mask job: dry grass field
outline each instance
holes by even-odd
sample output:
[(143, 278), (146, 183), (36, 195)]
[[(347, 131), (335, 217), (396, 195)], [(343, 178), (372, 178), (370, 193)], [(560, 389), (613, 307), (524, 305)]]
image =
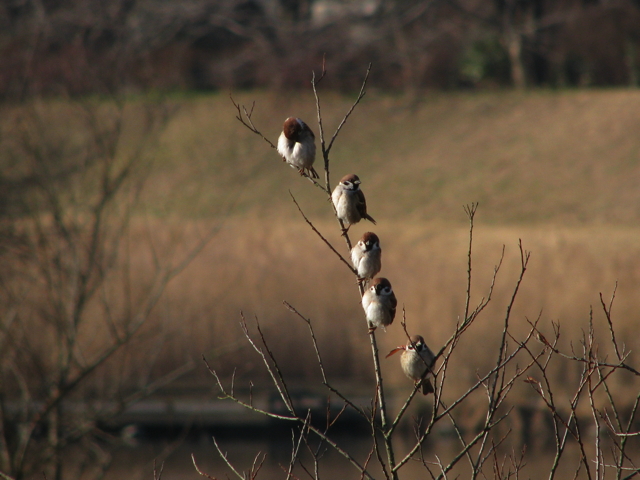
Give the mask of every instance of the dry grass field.
[[(492, 303), (460, 350), (454, 375), (463, 383), (495, 359), (490, 345), (496, 342), (519, 268), (518, 238), (533, 256), (511, 318), (523, 327), (540, 315), (542, 331), (551, 333), (551, 321), (561, 322), (561, 345), (578, 344), (592, 305), (597, 328), (606, 336), (598, 293), (609, 299), (618, 281), (613, 317), (629, 349), (638, 349), (640, 261), (640, 92), (624, 90), (600, 91), (555, 91), (430, 94), (410, 105), (403, 99), (370, 92), (348, 121), (331, 154), (331, 184), (348, 172), (359, 174), (370, 211), (379, 225), (357, 224), (351, 231), (353, 239), (368, 229), (379, 234), (383, 249), (383, 274), (392, 281), (400, 304), (405, 308), (409, 330), (423, 334), (435, 349), (445, 341), (464, 312), (468, 232), (463, 205), (480, 202), (474, 235), (472, 303), (485, 296), (504, 244), (506, 252)], [(325, 195), (282, 163), (274, 150), (234, 119), (235, 111), (226, 93), (171, 98), (175, 111), (155, 150), (149, 152), (154, 165), (130, 229), (127, 255), (134, 290), (142, 287), (153, 264), (152, 251), (167, 262), (214, 224), (222, 228), (195, 261), (171, 283), (153, 314), (150, 331), (161, 334), (152, 344), (162, 352), (153, 356), (158, 373), (204, 353), (229, 374), (236, 367), (241, 382), (258, 374), (259, 358), (250, 355), (238, 324), (241, 309), (251, 322), (257, 315), (286, 370), (307, 379), (318, 374), (305, 325), (282, 306), (285, 299), (314, 321), (321, 347), (326, 349), (327, 366), (335, 378), (372, 378), (365, 325), (353, 277), (303, 221), (288, 194), (293, 193), (308, 216), (345, 256), (346, 250)], [(236, 100), (249, 106), (255, 101), (254, 123), (275, 143), (284, 117), (299, 115), (318, 133), (314, 104), (310, 91), (291, 98), (263, 92), (233, 94)], [(353, 99), (329, 93), (323, 96), (323, 121), (330, 136)], [(378, 337), (383, 352), (405, 341), (401, 329), (396, 324)], [(396, 373), (397, 359), (384, 363), (391, 386), (405, 388), (407, 380)], [(136, 347), (131, 355), (144, 357), (148, 350)], [(64, 114), (64, 102), (51, 109)]]
[[(401, 218), (407, 224), (438, 221), (461, 223), (460, 205), (478, 200), (483, 208), (482, 222), (501, 225), (559, 224), (565, 226), (604, 224), (635, 226), (639, 217), (637, 182), (640, 147), (637, 133), (640, 129), (640, 93), (632, 91), (579, 91), (559, 92), (541, 91), (522, 93), (435, 94), (409, 106), (402, 99), (369, 94), (351, 117), (332, 151), (332, 178), (336, 180), (353, 170), (362, 177), (364, 191), (369, 193), (370, 210), (382, 219)], [(331, 210), (317, 200), (317, 193), (299, 181), (285, 168), (278, 168), (277, 155), (264, 142), (233, 120), (234, 110), (226, 94), (180, 100), (180, 110), (165, 137), (162, 161), (180, 194), (171, 197), (188, 205), (172, 204), (172, 210), (192, 216), (208, 216), (222, 199), (237, 198), (236, 213), (289, 218), (290, 200), (286, 189), (305, 200), (308, 212), (328, 218)], [(275, 142), (284, 117), (295, 113), (317, 129), (312, 95), (306, 92), (293, 100), (260, 93), (238, 94), (236, 100), (248, 105), (256, 101), (254, 119), (265, 135)], [(353, 99), (325, 95), (323, 114), (326, 129), (331, 133)]]
[[(405, 306), (409, 330), (422, 333), (436, 349), (446, 340), (464, 311), (468, 229), (462, 205), (480, 202), (474, 235), (473, 301), (486, 294), (503, 246), (507, 247), (493, 302), (460, 353), (456, 373), (464, 383), (495, 359), (492, 351), (519, 268), (518, 238), (533, 256), (511, 318), (525, 330), (526, 320), (541, 317), (541, 329), (551, 334), (551, 321), (561, 322), (561, 345), (578, 345), (592, 306), (597, 330), (607, 336), (598, 293), (609, 299), (618, 281), (614, 313), (618, 330), (631, 351), (640, 347), (636, 333), (640, 327), (638, 286), (640, 282), (640, 92), (614, 90), (516, 93), (432, 94), (409, 106), (403, 99), (370, 93), (347, 123), (332, 152), (331, 183), (350, 171), (359, 174), (371, 213), (379, 225), (359, 224), (352, 229), (352, 238), (369, 229), (379, 234), (383, 248), (383, 274), (391, 280), (401, 305)], [(235, 111), (226, 94), (173, 99), (179, 106), (162, 139), (134, 233), (154, 237), (168, 255), (179, 242), (192, 240), (190, 233), (221, 222), (222, 228), (203, 253), (170, 286), (155, 315), (167, 338), (163, 360), (169, 363), (186, 356), (217, 355), (222, 369), (250, 379), (259, 367), (258, 358), (248, 354), (238, 323), (241, 309), (250, 321), (257, 315), (286, 370), (307, 377), (318, 374), (305, 326), (281, 305), (285, 299), (314, 321), (333, 376), (371, 379), (365, 326), (353, 277), (302, 220), (289, 196), (290, 190), (312, 221), (343, 253), (347, 253), (324, 194), (283, 164), (269, 146), (234, 119)], [(236, 100), (249, 106), (255, 100), (254, 122), (275, 143), (283, 118), (298, 114), (318, 132), (312, 96), (308, 91), (293, 99), (257, 92), (234, 94)], [(324, 127), (331, 133), (353, 99), (326, 94), (323, 112)], [(402, 343), (405, 335), (395, 325), (379, 337), (382, 351)], [(407, 379), (389, 374), (389, 382), (402, 388)], [(385, 364), (391, 374), (399, 367), (392, 360)], [(286, 361), (302, 355), (310, 361)]]
[[(226, 94), (130, 98), (123, 104), (107, 99), (55, 100), (0, 107), (0, 189), (0, 226), (0, 371), (4, 387), (0, 394), (5, 405), (22, 406), (30, 430), (17, 442), (25, 453), (39, 423), (69, 422), (67, 437), (48, 432), (51, 447), (61, 438), (84, 438), (100, 418), (112, 418), (141, 391), (147, 394), (169, 377), (180, 379), (156, 394), (175, 399), (177, 392), (206, 401), (219, 393), (201, 358), (203, 354), (227, 383), (235, 372), (235, 391), (268, 398), (274, 387), (241, 331), (241, 311), (253, 336), (256, 318), (293, 392), (325, 393), (307, 324), (282, 305), (285, 300), (311, 319), (330, 383), (368, 411), (375, 389), (370, 342), (354, 276), (304, 222), (291, 198), (292, 194), (318, 230), (348, 259), (348, 253), (326, 194), (285, 165), (270, 146), (235, 120), (236, 111)], [(547, 444), (561, 438), (550, 428), (548, 410), (585, 425), (579, 446), (593, 442), (600, 453), (598, 410), (628, 418), (638, 397), (637, 376), (621, 369), (596, 386), (605, 357), (617, 363), (600, 297), (608, 304), (615, 291), (612, 313), (614, 328), (627, 364), (638, 369), (640, 314), (640, 90), (431, 93), (410, 104), (403, 98), (370, 92), (350, 117), (331, 151), (331, 186), (346, 173), (358, 173), (375, 226), (364, 221), (349, 230), (354, 243), (367, 229), (379, 234), (383, 251), (382, 275), (391, 280), (400, 306), (395, 324), (375, 335), (382, 355), (406, 341), (399, 321), (406, 315), (407, 331), (423, 335), (433, 350), (438, 352), (465, 317), (470, 222), (463, 207), (479, 201), (473, 232), (471, 310), (489, 294), (496, 264), (501, 263), (490, 303), (463, 334), (450, 359), (441, 399), (455, 408), (455, 428), (476, 435), (490, 414), (510, 416), (490, 432), (495, 440), (513, 431), (506, 449)], [(233, 97), (254, 110), (253, 122), (274, 143), (286, 116), (303, 117), (320, 137), (311, 92), (286, 97), (264, 92), (238, 92)], [(531, 257), (510, 314), (507, 352), (523, 348), (499, 370), (515, 381), (497, 393), (479, 379), (497, 365), (504, 323), (521, 270), (520, 242)], [(397, 358), (381, 360), (388, 407), (396, 413), (412, 387), (400, 370)], [(329, 138), (354, 99), (329, 93), (322, 96), (323, 120)], [(535, 340), (520, 344), (535, 320), (546, 338), (553, 339), (553, 325), (560, 325), (559, 350), (551, 350)], [(413, 402), (398, 430), (404, 439), (411, 437), (408, 417), (423, 418), (427, 403), (421, 398)], [(86, 416), (66, 415), (62, 405), (91, 404), (123, 399)], [(582, 341), (593, 323), (596, 343), (589, 362), (583, 360)], [(522, 370), (539, 351), (549, 355), (549, 365)], [(194, 251), (200, 252), (176, 277), (168, 273)], [(52, 460), (32, 446), (33, 469)], [(42, 405), (31, 421), (26, 414), (38, 401)], [(509, 404), (493, 401), (508, 391)], [(445, 425), (433, 434), (452, 434)], [(590, 461), (582, 450), (582, 462), (587, 469)], [(197, 246), (214, 231), (202, 250)]]

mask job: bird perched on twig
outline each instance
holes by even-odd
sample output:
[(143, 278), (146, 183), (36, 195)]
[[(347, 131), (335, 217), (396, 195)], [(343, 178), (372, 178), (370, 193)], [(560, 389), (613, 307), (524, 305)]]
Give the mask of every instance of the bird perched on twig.
[(406, 376), (413, 380), (417, 384), (421, 379), (425, 378), (422, 385), (422, 393), (425, 395), (435, 392), (430, 380), (426, 377), (429, 375), (434, 364), (435, 356), (426, 344), (423, 337), (419, 335), (412, 335), (406, 345), (397, 347), (390, 352), (386, 357), (387, 358), (399, 351), (403, 350), (401, 357), (401, 367)]
[(342, 222), (350, 224), (344, 231), (345, 234), (349, 227), (364, 218), (376, 224), (375, 220), (367, 213), (366, 201), (363, 193), (360, 189), (360, 180), (358, 176), (354, 174), (348, 174), (342, 178), (333, 191), (331, 197), (338, 217)]
[(382, 277), (374, 278), (362, 298), (362, 304), (369, 327), (371, 332), (380, 326), (384, 328), (393, 322), (396, 313), (397, 301), (391, 285), (388, 279)]
[(358, 282), (362, 283), (369, 279), (372, 279), (381, 269), (381, 248), (378, 236), (374, 233), (370, 232), (366, 232), (358, 242), (352, 249), (351, 254), (352, 263), (357, 271), (358, 278)]
[(290, 117), (285, 120), (283, 130), (278, 139), (277, 150), (284, 160), (294, 168), (297, 168), (302, 176), (307, 170), (312, 178), (319, 178), (318, 174), (313, 167), (316, 151), (315, 136), (311, 129), (301, 119), (294, 117)]

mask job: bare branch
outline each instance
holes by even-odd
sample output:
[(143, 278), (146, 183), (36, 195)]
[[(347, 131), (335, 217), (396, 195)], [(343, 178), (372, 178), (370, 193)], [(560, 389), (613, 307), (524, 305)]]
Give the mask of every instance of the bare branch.
[(198, 474), (207, 478), (211, 480), (218, 480), (217, 478), (207, 474), (201, 471), (196, 462), (194, 454), (192, 452), (191, 456), (194, 467)]
[(154, 458), (153, 465), (153, 474), (154, 480), (161, 480), (162, 473), (164, 468), (164, 463), (163, 461), (160, 467), (160, 468), (159, 472), (156, 467), (156, 461)]
[(230, 99), (237, 111), (236, 119), (252, 132), (258, 135), (272, 148), (277, 150), (277, 147), (258, 130), (254, 124), (252, 118), (253, 112), (255, 105), (255, 100), (252, 104), (251, 110), (247, 111), (246, 107), (236, 103), (231, 94), (230, 95)]
[[(329, 144), (329, 145), (323, 153), (327, 158), (332, 147), (334, 142), (338, 136), (342, 128), (356, 107), (360, 102), (366, 93), (366, 86), (372, 66), (373, 64), (369, 63), (361, 88), (358, 95), (356, 99), (349, 110), (345, 115), (334, 133)], [(315, 90), (315, 86), (317, 83), (314, 86), (314, 92)]]
[(298, 203), (292, 193), (289, 190), (290, 195), (298, 210), (306, 222), (311, 228), (329, 248), (333, 252), (337, 255), (340, 260), (345, 264), (354, 275), (357, 275), (357, 270), (339, 253), (323, 235), (319, 232), (310, 220), (306, 217)]

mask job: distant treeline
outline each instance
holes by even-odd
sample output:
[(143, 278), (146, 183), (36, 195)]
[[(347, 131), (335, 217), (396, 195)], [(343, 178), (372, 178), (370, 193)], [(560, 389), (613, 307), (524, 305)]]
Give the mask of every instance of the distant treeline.
[(4, 98), (22, 98), (36, 94), (57, 94), (112, 93), (116, 91), (240, 88), (294, 88), (308, 85), (311, 69), (320, 70), (324, 56), (331, 75), (326, 80), (334, 88), (347, 91), (358, 87), (368, 62), (375, 64), (370, 86), (392, 90), (502, 86), (612, 86), (640, 84), (640, 0), (360, 0), (110, 0), (7, 0), (0, 2), (0, 95)]

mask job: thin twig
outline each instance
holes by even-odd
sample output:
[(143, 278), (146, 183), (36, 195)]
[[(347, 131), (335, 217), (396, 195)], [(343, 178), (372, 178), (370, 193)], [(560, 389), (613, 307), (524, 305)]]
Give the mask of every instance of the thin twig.
[(617, 283), (616, 281), (611, 297), (608, 308), (604, 301), (602, 293), (599, 294), (600, 301), (608, 324), (611, 337), (611, 343), (612, 343), (618, 360), (621, 360), (622, 356), (619, 350), (618, 343), (616, 339), (611, 316), (612, 309), (617, 289)]
[(335, 253), (338, 257), (349, 269), (354, 275), (357, 275), (357, 270), (337, 251), (325, 237), (321, 234), (313, 224), (306, 216), (299, 205), (292, 193), (289, 191), (291, 197), (298, 210), (306, 222), (311, 228), (330, 249), (331, 251)]
[(154, 459), (153, 464), (153, 474), (154, 480), (161, 480), (162, 473), (164, 468), (164, 462), (161, 463), (160, 470), (158, 471), (156, 467), (156, 459)]
[(469, 220), (469, 242), (467, 258), (467, 292), (465, 304), (464, 317), (466, 320), (468, 317), (469, 307), (470, 303), (471, 293), (472, 265), (472, 255), (473, 237), (474, 219), (479, 203), (472, 203), (469, 205), (465, 205), (463, 208)]
[(231, 94), (229, 96), (232, 103), (237, 111), (236, 119), (239, 121), (252, 132), (258, 135), (272, 148), (277, 150), (277, 146), (268, 139), (257, 129), (252, 120), (252, 116), (255, 105), (255, 100), (252, 104), (251, 110), (247, 111), (246, 107), (236, 103)]
[(358, 95), (356, 99), (347, 113), (343, 118), (333, 135), (325, 153), (327, 158), (335, 140), (340, 132), (340, 131), (356, 107), (360, 102), (366, 93), (366, 86), (372, 66), (370, 62), (367, 69), (367, 70)]
[(194, 454), (193, 453), (191, 454), (192, 462), (197, 473), (211, 480), (218, 480), (217, 478), (202, 472), (198, 465), (197, 465)]

